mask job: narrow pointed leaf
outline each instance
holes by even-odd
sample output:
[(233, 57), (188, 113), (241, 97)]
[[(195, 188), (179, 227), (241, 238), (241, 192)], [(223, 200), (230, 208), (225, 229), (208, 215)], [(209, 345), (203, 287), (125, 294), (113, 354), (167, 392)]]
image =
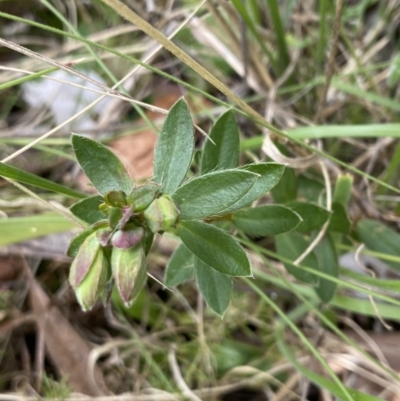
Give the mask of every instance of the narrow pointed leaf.
[(89, 197), (80, 201), (76, 203), (70, 207), (71, 212), (77, 217), (83, 221), (87, 223), (92, 224), (106, 217), (106, 215), (102, 213), (99, 209), (99, 205), (103, 202), (103, 198), (98, 195), (94, 195), (96, 196)]
[(300, 175), (298, 178), (298, 195), (303, 201), (307, 202), (311, 202), (318, 203), (321, 198), (321, 194), (325, 192), (325, 185), (320, 182), (314, 179)]
[(0, 162), (0, 176), (11, 179), (26, 184), (39, 188), (51, 191), (75, 198), (86, 198), (86, 195), (68, 188), (62, 185), (53, 182), (22, 170), (10, 165)]
[[(325, 236), (318, 244), (314, 251), (317, 258), (319, 267), (319, 271), (327, 274), (335, 278), (338, 278), (339, 270), (338, 258), (333, 241), (329, 236)], [(337, 285), (335, 282), (325, 279), (319, 277), (319, 282), (315, 290), (318, 295), (323, 302), (328, 303), (333, 297), (335, 293)]]
[(298, 214), (303, 220), (296, 228), (297, 231), (306, 233), (315, 230), (320, 229), (330, 217), (330, 212), (323, 208), (312, 203), (303, 202), (299, 202), (295, 201), (297, 202), (292, 202), (286, 205), (288, 207)]
[(175, 251), (170, 258), (166, 267), (165, 274), (165, 284), (170, 287), (176, 286), (193, 277), (194, 273), (194, 255), (182, 242)]
[(333, 201), (339, 203), (346, 208), (348, 204), (351, 197), (351, 192), (353, 184), (354, 179), (353, 175), (348, 173), (340, 174), (337, 179), (336, 182), (333, 197)]
[(239, 200), (223, 211), (224, 214), (229, 213), (242, 208), (251, 204), (273, 188), (279, 181), (285, 169), (285, 166), (277, 163), (259, 163), (257, 164), (250, 164), (241, 168), (241, 170), (251, 172), (259, 175), (260, 176), (252, 188)]
[[(277, 253), (287, 259), (290, 259), (293, 263), (305, 250), (309, 244), (299, 233), (293, 231), (277, 236), (275, 239)], [(312, 284), (318, 284), (318, 277), (302, 269), (301, 265), (318, 270), (318, 262), (314, 253), (311, 253), (301, 262), (299, 268), (290, 263), (283, 263), (288, 272), (300, 280)]]
[(265, 205), (257, 207), (239, 211), (234, 214), (232, 218), (233, 224), (238, 228), (251, 235), (258, 236), (278, 235), (296, 228), (301, 222), (300, 216), (290, 209), (279, 205)]
[(123, 165), (116, 155), (108, 148), (99, 142), (80, 135), (72, 134), (72, 145), (78, 161), (86, 175), (99, 192), (103, 195), (110, 191), (117, 190), (123, 191), (127, 194), (131, 192), (133, 185), (128, 173)]
[(249, 260), (243, 248), (227, 233), (211, 225), (197, 221), (181, 222), (178, 228), (178, 234), (186, 247), (202, 261), (214, 269), (230, 276), (251, 276), (251, 268)]
[(184, 220), (199, 219), (220, 213), (243, 197), (253, 186), (259, 177), (257, 174), (239, 169), (233, 169), (213, 172), (194, 179), (179, 188), (172, 196), (180, 212), (180, 219)]
[(59, 232), (70, 230), (77, 227), (72, 222), (59, 215), (51, 214), (45, 214), (32, 216), (18, 217), (12, 217), (5, 219), (0, 219), (0, 246), (4, 246), (23, 241)]
[(158, 183), (162, 184), (161, 192), (168, 194), (173, 194), (182, 182), (190, 166), (192, 158), (194, 146), (194, 129), (192, 120), (189, 109), (184, 99), (180, 98), (170, 110), (167, 116), (159, 136), (155, 152), (154, 169), (154, 181)]
[(228, 169), (237, 167), (239, 160), (240, 146), (239, 129), (233, 112), (230, 110), (223, 114), (217, 121), (211, 130), (209, 136), (213, 143), (208, 139), (205, 144), (201, 160), (201, 172), (202, 174), (221, 169)]
[[(384, 254), (400, 257), (400, 235), (385, 225), (377, 221), (366, 219), (362, 219), (357, 226), (357, 232), (360, 242), (364, 243), (370, 250)], [(400, 262), (389, 260), (385, 260), (386, 263), (396, 270), (400, 270)]]
[(218, 315), (222, 316), (226, 310), (230, 302), (232, 290), (232, 278), (215, 270), (200, 260), (199, 258), (195, 257), (195, 268), (197, 283), (201, 293), (207, 304), (211, 309), (215, 311)]

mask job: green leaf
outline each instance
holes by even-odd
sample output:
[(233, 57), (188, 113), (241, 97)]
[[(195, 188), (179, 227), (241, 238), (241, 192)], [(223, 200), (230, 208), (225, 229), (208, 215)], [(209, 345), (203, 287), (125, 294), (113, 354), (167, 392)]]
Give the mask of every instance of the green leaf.
[(285, 166), (277, 163), (259, 163), (257, 164), (250, 164), (243, 167), (240, 169), (242, 170), (254, 173), (260, 176), (254, 185), (245, 196), (223, 211), (224, 214), (229, 213), (249, 205), (258, 199), (273, 188), (279, 181), (284, 171)]
[(327, 210), (312, 203), (300, 202), (296, 201), (290, 203), (286, 205), (295, 212), (301, 217), (303, 221), (295, 229), (300, 232), (310, 232), (317, 229), (321, 228), (324, 224), (330, 217), (330, 212)]
[(348, 277), (353, 281), (362, 284), (367, 284), (372, 290), (373, 288), (371, 287), (382, 288), (388, 291), (392, 291), (400, 293), (400, 280), (387, 279), (383, 279), (379, 277), (374, 277), (365, 275), (365, 273), (358, 273), (348, 269), (342, 267), (340, 273)]
[(33, 186), (39, 188), (51, 191), (75, 198), (86, 198), (86, 195), (68, 188), (32, 174), (7, 164), (0, 162), (0, 176), (7, 178)]
[(149, 207), (155, 198), (159, 190), (159, 185), (152, 183), (148, 183), (142, 186), (134, 188), (130, 194), (128, 195), (127, 200), (128, 204), (133, 205), (133, 212), (137, 213), (142, 211)]
[(290, 209), (279, 205), (264, 205), (253, 208), (236, 212), (233, 216), (232, 219), (233, 224), (238, 228), (251, 235), (258, 236), (265, 236), (281, 234), (293, 229), (301, 223), (300, 216)]
[(351, 191), (353, 183), (353, 176), (347, 173), (345, 174), (340, 174), (337, 178), (334, 191), (333, 198), (333, 202), (336, 202), (340, 204), (345, 208), (346, 208), (351, 197)]
[(384, 302), (379, 302), (375, 301), (374, 306), (369, 299), (358, 299), (353, 296), (345, 296), (337, 295), (331, 300), (330, 304), (331, 306), (339, 308), (349, 312), (372, 317), (376, 318), (378, 312), (381, 318), (398, 322), (400, 322), (399, 307), (396, 305), (391, 305)]
[(77, 134), (72, 134), (72, 144), (76, 157), (84, 172), (91, 182), (103, 196), (108, 192), (114, 190), (119, 190), (123, 191), (127, 194), (131, 192), (133, 186), (130, 178), (124, 166), (115, 154), (105, 146), (99, 142)]
[(219, 118), (211, 130), (209, 136), (213, 143), (208, 139), (205, 144), (201, 160), (201, 173), (204, 174), (215, 170), (224, 169), (228, 169), (237, 167), (239, 159), (240, 147), (239, 129), (233, 112), (229, 110)]
[(351, 227), (351, 223), (348, 217), (345, 209), (342, 204), (333, 201), (332, 206), (332, 213), (329, 224), (328, 229), (330, 231), (334, 231), (344, 233), (349, 233)]
[(34, 216), (0, 219), (0, 246), (4, 246), (23, 241), (59, 232), (67, 231), (76, 227), (72, 222), (59, 215), (49, 214), (43, 214)]
[(170, 287), (176, 286), (193, 277), (194, 273), (194, 255), (184, 244), (180, 244), (174, 252), (170, 258), (166, 267), (165, 273), (165, 277), (164, 281), (167, 286)]
[(102, 213), (99, 209), (99, 205), (103, 202), (103, 198), (99, 195), (94, 195), (96, 196), (89, 197), (80, 201), (76, 203), (70, 207), (71, 212), (77, 217), (83, 221), (87, 223), (92, 224), (100, 220), (105, 218), (105, 214)]
[(202, 222), (194, 221), (181, 222), (178, 226), (178, 234), (185, 245), (202, 261), (214, 269), (230, 276), (251, 276), (251, 268), (250, 263), (246, 254), (242, 247), (227, 233), (211, 225)]
[(147, 256), (152, 246), (154, 238), (154, 234), (149, 230), (145, 230), (143, 240), (142, 238), (143, 246), (145, 251), (145, 255)]
[[(287, 259), (294, 261), (305, 251), (309, 244), (299, 233), (292, 231), (275, 237), (276, 249), (278, 254)], [(284, 262), (284, 265), (288, 272), (300, 280), (312, 284), (318, 284), (318, 277), (302, 269), (301, 265), (318, 270), (318, 262), (314, 253), (310, 253), (301, 263), (299, 267), (294, 266), (292, 263)]]
[(321, 198), (321, 194), (325, 191), (325, 186), (320, 182), (311, 178), (300, 175), (297, 180), (298, 184), (298, 195), (303, 201), (307, 202), (311, 202), (318, 203)]
[[(336, 125), (332, 124), (328, 125), (323, 125), (303, 126), (294, 128), (288, 130), (288, 135), (293, 138), (302, 140), (307, 139), (332, 138), (341, 138), (345, 137), (358, 138), (378, 138), (389, 137), (400, 138), (400, 123), (396, 123), (361, 124), (341, 125)], [(393, 106), (400, 111), (399, 103), (395, 99), (391, 99), (388, 97), (383, 97), (384, 101), (390, 102), (389, 107)], [(367, 92), (361, 92), (361, 98)], [(347, 81), (344, 85), (349, 85)]]
[[(329, 235), (323, 238), (318, 244), (314, 250), (317, 258), (320, 271), (332, 277), (338, 278), (339, 270), (338, 258), (334, 244), (332, 240)], [(320, 299), (325, 303), (329, 303), (333, 297), (335, 293), (337, 285), (335, 282), (323, 278), (319, 278), (319, 282), (315, 290)]]
[(189, 109), (184, 99), (182, 98), (173, 105), (167, 116), (159, 136), (155, 152), (154, 169), (154, 181), (158, 183), (162, 184), (161, 192), (168, 194), (173, 194), (182, 182), (190, 166), (192, 158), (194, 146), (194, 129), (192, 120)]
[(20, 85), (26, 82), (33, 80), (40, 77), (44, 75), (47, 75), (58, 70), (58, 67), (54, 67), (46, 69), (18, 78), (13, 80), (9, 80), (5, 82), (0, 85), (0, 91), (10, 88), (17, 85)]
[(180, 212), (180, 219), (184, 220), (199, 219), (218, 214), (243, 197), (253, 186), (259, 177), (257, 174), (239, 169), (233, 169), (214, 172), (203, 175), (192, 180), (180, 187), (172, 196)]
[[(398, 257), (400, 256), (400, 235), (385, 225), (377, 221), (367, 219), (363, 219), (358, 224), (356, 229), (360, 242), (364, 243), (366, 247), (373, 251), (388, 255), (392, 255)], [(385, 260), (386, 263), (396, 270), (400, 270), (400, 263), (392, 260)]]
[(199, 258), (195, 257), (194, 261), (197, 283), (201, 293), (210, 308), (215, 311), (218, 315), (222, 316), (228, 307), (230, 301), (232, 290), (232, 278), (215, 270), (200, 260)]
[(297, 178), (294, 169), (290, 168), (286, 168), (279, 183), (275, 186), (271, 192), (275, 202), (280, 203), (285, 203), (290, 202), (296, 200), (297, 196)]

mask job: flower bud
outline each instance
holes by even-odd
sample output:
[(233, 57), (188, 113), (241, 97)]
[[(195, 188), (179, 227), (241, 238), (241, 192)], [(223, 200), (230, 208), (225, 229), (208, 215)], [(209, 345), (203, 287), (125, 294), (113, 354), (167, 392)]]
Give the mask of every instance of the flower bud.
[(97, 253), (93, 263), (84, 279), (75, 290), (76, 297), (83, 311), (90, 311), (99, 299), (105, 297), (107, 290), (107, 283), (109, 279), (108, 268), (108, 263), (106, 258), (102, 249), (100, 248)]
[(111, 208), (113, 208), (106, 203), (104, 202), (99, 205), (99, 209), (103, 214), (108, 215), (110, 211)]
[(97, 238), (99, 242), (102, 247), (106, 247), (108, 246), (112, 236), (113, 232), (114, 231), (110, 228), (109, 227), (105, 228), (102, 228), (96, 231)]
[(121, 208), (122, 215), (120, 220), (118, 224), (118, 228), (123, 229), (125, 226), (129, 221), (132, 216), (133, 211), (131, 206), (125, 206)]
[(136, 246), (128, 249), (113, 248), (111, 258), (111, 262), (112, 274), (119, 294), (126, 306), (130, 306), (145, 284), (147, 279), (147, 273), (146, 258), (144, 250), (140, 243)]
[(67, 251), (67, 255), (73, 258), (75, 258), (77, 255), (80, 248), (83, 243), (87, 238), (89, 236), (93, 233), (105, 228), (106, 227), (108, 227), (108, 221), (106, 220), (100, 220), (87, 228), (77, 235), (71, 240)]
[(100, 248), (100, 244), (95, 231), (84, 240), (79, 249), (74, 260), (71, 265), (70, 270), (69, 280), (71, 285), (74, 289), (81, 283), (88, 273), (96, 257), (97, 253)]
[(174, 224), (175, 224), (178, 218), (178, 212), (176, 207), (174, 203), (168, 195), (164, 195), (159, 198), (154, 200), (150, 205), (144, 212), (144, 216), (150, 230), (154, 233), (166, 230)]
[(147, 185), (141, 186), (134, 189), (128, 196), (127, 200), (129, 204), (133, 206), (133, 211), (136, 213), (140, 212), (146, 209), (151, 203), (154, 199), (156, 195), (159, 190), (159, 186), (155, 184), (149, 184)]
[(112, 237), (111, 242), (114, 247), (121, 249), (128, 249), (138, 244), (141, 240), (143, 236), (144, 232), (143, 227), (136, 227), (126, 230), (120, 230), (116, 231)]
[(109, 205), (113, 207), (122, 207), (127, 205), (127, 199), (126, 194), (122, 191), (118, 191), (114, 190), (107, 192), (104, 196), (104, 201)]
[(79, 249), (76, 257), (71, 265), (69, 280), (71, 285), (74, 289), (78, 301), (84, 311), (88, 311), (92, 309), (98, 299), (105, 294), (107, 279), (108, 281), (108, 271), (107, 260), (97, 238), (96, 231), (86, 238)]

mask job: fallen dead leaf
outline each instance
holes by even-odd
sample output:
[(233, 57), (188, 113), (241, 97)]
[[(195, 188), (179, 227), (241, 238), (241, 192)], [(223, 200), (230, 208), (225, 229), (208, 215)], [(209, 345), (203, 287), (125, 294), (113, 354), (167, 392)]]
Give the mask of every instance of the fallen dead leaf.
[(50, 299), (35, 278), (31, 276), (30, 283), (29, 299), (32, 311), (36, 317), (39, 328), (44, 335), (44, 341), (46, 353), (61, 377), (67, 377), (69, 385), (73, 391), (92, 396), (96, 396), (108, 393), (100, 369), (95, 367), (94, 377), (97, 383), (93, 383), (88, 372), (88, 360), (91, 349), (85, 341), (63, 315), (57, 307), (51, 304)]
[(156, 133), (149, 129), (135, 134), (122, 137), (116, 140), (111, 144), (111, 148), (121, 160), (127, 169), (128, 172), (133, 180), (138, 180), (151, 178), (153, 174), (153, 154), (157, 139)]

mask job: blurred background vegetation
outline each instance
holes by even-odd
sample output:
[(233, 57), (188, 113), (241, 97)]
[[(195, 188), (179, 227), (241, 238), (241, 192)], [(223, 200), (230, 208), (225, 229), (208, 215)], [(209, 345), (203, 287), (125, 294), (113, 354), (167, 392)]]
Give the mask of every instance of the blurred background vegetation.
[[(340, 267), (335, 297), (327, 304), (321, 303), (310, 286), (294, 280), (282, 267), (283, 252), (277, 252), (272, 238), (242, 239), (253, 262), (255, 279), (250, 283), (235, 279), (233, 300), (223, 320), (209, 310), (199, 295), (194, 280), (169, 291), (162, 286), (165, 264), (178, 243), (172, 235), (158, 238), (149, 257), (150, 278), (138, 301), (128, 310), (114, 296), (106, 309), (99, 305), (88, 314), (80, 311), (67, 280), (70, 259), (64, 255), (69, 239), (80, 230), (61, 214), (74, 202), (71, 196), (0, 181), (0, 399), (23, 400), (43, 398), (118, 400), (250, 400), (400, 400), (399, 306), (400, 224), (400, 99), (400, 3), (396, 0), (229, 0), (127, 0), (123, 2), (213, 75), (211, 80), (161, 45), (100, 0), (0, 0), (0, 161), (82, 193), (94, 193), (75, 161), (70, 145), (70, 131), (95, 137), (107, 144), (121, 157), (133, 178), (139, 181), (152, 176), (153, 150), (166, 110), (182, 95), (188, 100), (196, 124), (207, 132), (221, 113), (233, 106), (241, 129), (242, 163), (272, 159), (290, 164), (287, 175), (273, 194), (275, 201), (304, 200), (326, 205), (326, 173), (333, 188), (343, 176), (352, 187), (343, 219), (338, 222), (349, 226), (334, 238)], [(310, 146), (325, 156), (322, 171), (318, 160), (310, 161)], [(198, 130), (195, 143), (200, 150), (205, 138)], [(221, 92), (218, 81), (231, 90)], [(262, 202), (273, 202), (268, 193)]]

